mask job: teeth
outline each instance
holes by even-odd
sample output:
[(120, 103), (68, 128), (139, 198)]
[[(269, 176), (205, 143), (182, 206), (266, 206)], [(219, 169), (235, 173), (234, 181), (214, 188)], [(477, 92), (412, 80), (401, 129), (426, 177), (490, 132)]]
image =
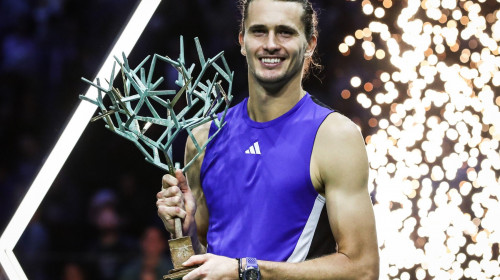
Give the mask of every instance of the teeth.
[(264, 58), (261, 60), (265, 63), (275, 64), (280, 62), (280, 59), (278, 58)]

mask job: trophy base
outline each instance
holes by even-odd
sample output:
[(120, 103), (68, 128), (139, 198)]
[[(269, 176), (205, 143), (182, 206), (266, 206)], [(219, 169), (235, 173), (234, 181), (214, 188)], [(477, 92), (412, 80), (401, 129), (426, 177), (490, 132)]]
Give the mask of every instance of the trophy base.
[(172, 261), (174, 268), (170, 270), (168, 274), (163, 276), (163, 280), (169, 280), (180, 279), (199, 266), (192, 266), (186, 267), (182, 265), (182, 264), (195, 254), (193, 248), (190, 236), (186, 236), (175, 239), (170, 239), (168, 242), (169, 244)]
[(163, 276), (163, 280), (170, 280), (181, 279), (190, 272), (198, 267), (198, 266), (194, 267), (183, 267), (175, 269), (170, 270), (169, 273), (169, 274)]

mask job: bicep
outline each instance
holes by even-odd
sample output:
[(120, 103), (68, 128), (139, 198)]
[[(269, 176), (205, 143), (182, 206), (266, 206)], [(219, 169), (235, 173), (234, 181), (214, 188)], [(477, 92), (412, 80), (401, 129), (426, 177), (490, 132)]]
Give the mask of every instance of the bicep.
[(377, 249), (374, 215), (369, 195), (363, 192), (349, 192), (337, 190), (333, 187), (327, 187), (326, 196), (326, 205), (329, 217), (329, 220), (333, 233), (338, 244), (338, 251), (352, 258), (361, 258), (365, 254), (370, 253), (375, 253)]
[(340, 116), (333, 116), (321, 135), (320, 146), (320, 176), (323, 183), (329, 220), (333, 233), (338, 244), (338, 251), (353, 259), (363, 259), (369, 256), (376, 256), (378, 252), (378, 246), (376, 238), (375, 221), (371, 199), (367, 189), (368, 175), (368, 161), (363, 139), (354, 124)]
[[(202, 243), (206, 246), (206, 234), (208, 230), (208, 212), (204, 195), (201, 184), (200, 175), (201, 167), (204, 156), (204, 150), (199, 157), (193, 162), (186, 172), (187, 179), (195, 200), (197, 208), (195, 215), (195, 219), (199, 238)], [(202, 146), (207, 140), (210, 126), (210, 122), (209, 122), (195, 129), (192, 133), (198, 143)], [(186, 142), (185, 155), (184, 160), (186, 164), (198, 154), (198, 151), (194, 144), (192, 139), (189, 136)]]

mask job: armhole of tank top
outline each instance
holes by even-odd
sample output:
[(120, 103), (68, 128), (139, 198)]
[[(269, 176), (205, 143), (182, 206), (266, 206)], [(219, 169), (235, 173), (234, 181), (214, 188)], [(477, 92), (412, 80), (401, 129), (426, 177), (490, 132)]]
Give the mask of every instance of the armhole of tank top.
[(313, 187), (314, 191), (319, 195), (323, 196), (324, 197), (321, 193), (319, 193), (314, 185), (313, 178), (312, 162), (313, 160), (312, 158), (314, 149), (316, 142), (317, 136), (319, 131), (327, 118), (334, 113), (338, 113), (337, 111), (326, 107), (327, 108), (333, 111), (331, 111), (331, 112), (325, 115), (325, 116), (318, 127), (315, 134), (313, 143), (310, 154), (309, 163), (309, 178), (310, 182)]
[(316, 139), (319, 131), (321, 127), (324, 123), (327, 118), (334, 113), (339, 113), (338, 111), (325, 106), (326, 108), (331, 110), (331, 112), (325, 115), (325, 116), (318, 128), (315, 135), (313, 145), (310, 156), (309, 170), (311, 185), (313, 186), (314, 190), (325, 202), (322, 209), (318, 224), (320, 228), (316, 228), (314, 235), (311, 242), (308, 254), (306, 257), (306, 260), (337, 252), (337, 246), (335, 238), (329, 224), (328, 216), (326, 206), (326, 197), (317, 191), (312, 181), (312, 158), (314, 147), (316, 143)]

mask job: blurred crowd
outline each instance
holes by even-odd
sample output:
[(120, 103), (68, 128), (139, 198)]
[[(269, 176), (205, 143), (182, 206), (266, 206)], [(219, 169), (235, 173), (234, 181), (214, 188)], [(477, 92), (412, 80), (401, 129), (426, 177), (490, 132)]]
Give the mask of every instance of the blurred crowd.
[[(160, 186), (162, 171), (144, 161), (134, 146), (110, 133), (99, 123), (88, 126), (14, 250), (29, 278), (38, 280), (53, 279), (159, 279), (172, 268), (167, 241), (169, 237), (156, 214), (155, 195)], [(0, 233), (4, 229), (65, 126), (71, 114), (80, 102), (78, 98), (87, 88), (81, 77), (92, 79), (124, 24), (137, 4), (138, 0), (1, 0), (0, 8)], [(205, 53), (212, 56), (223, 49), (230, 66), (236, 73), (233, 92), (236, 103), (246, 96), (246, 66), (237, 43), (239, 15), (235, 0), (204, 0), (172, 1), (164, 0), (159, 7), (129, 58), (131, 62), (136, 64), (149, 54), (158, 53), (175, 57), (178, 51), (179, 36), (183, 34), (188, 56), (195, 54), (193, 38), (199, 37)], [(318, 51), (325, 69), (315, 77), (309, 78), (306, 88), (326, 104), (339, 109), (352, 117), (356, 117), (354, 104), (343, 103), (338, 94), (349, 82), (345, 79), (361, 66), (344, 64), (337, 49), (344, 36), (363, 24), (358, 16), (360, 3), (349, 1), (313, 0), (320, 12), (320, 40)], [(174, 153), (174, 160), (182, 161), (183, 146)]]

